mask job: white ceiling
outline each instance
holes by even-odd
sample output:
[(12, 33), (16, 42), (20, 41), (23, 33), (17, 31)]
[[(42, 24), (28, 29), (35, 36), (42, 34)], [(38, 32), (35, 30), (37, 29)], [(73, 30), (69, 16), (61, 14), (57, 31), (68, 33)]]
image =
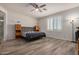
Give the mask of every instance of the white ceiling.
[(44, 3), (39, 3), (41, 4), (36, 3), (39, 5), (44, 4), (46, 4), (45, 8), (48, 10), (41, 12), (33, 11), (32, 13), (31, 10), (34, 9), (32, 6), (27, 3), (3, 3), (5, 4), (0, 4), (7, 8), (11, 10), (16, 11), (20, 13), (24, 13), (23, 14), (32, 16), (36, 18), (44, 17), (45, 16), (53, 14), (57, 12), (58, 12), (70, 9), (76, 7), (78, 7), (79, 5), (78, 3), (46, 3), (48, 4)]

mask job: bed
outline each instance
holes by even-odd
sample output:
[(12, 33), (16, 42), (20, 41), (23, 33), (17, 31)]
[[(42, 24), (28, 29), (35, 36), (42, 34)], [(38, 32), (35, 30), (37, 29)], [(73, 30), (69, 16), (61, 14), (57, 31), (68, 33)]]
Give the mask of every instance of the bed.
[(27, 41), (31, 41), (36, 40), (43, 37), (46, 37), (46, 34), (43, 32), (36, 32), (35, 33), (34, 28), (30, 27), (23, 27), (22, 30), (22, 38), (23, 38)]

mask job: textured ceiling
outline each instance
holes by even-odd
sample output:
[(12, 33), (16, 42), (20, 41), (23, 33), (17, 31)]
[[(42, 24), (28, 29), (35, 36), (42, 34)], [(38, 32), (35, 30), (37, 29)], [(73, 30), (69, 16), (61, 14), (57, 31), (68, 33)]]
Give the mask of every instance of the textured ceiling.
[(70, 9), (76, 7), (78, 7), (79, 5), (78, 3), (47, 3), (47, 4), (46, 3), (42, 3), (38, 4), (37, 2), (38, 5), (45, 4), (46, 4), (45, 9), (46, 8), (48, 10), (41, 12), (39, 12), (35, 11), (31, 12), (32, 9), (34, 9), (30, 4), (26, 3), (13, 3), (7, 4), (9, 3), (3, 3), (5, 4), (0, 4), (2, 5), (8, 9), (11, 10), (21, 13), (24, 13), (22, 14), (33, 16), (33, 17), (38, 18), (50, 15), (55, 13), (58, 12)]

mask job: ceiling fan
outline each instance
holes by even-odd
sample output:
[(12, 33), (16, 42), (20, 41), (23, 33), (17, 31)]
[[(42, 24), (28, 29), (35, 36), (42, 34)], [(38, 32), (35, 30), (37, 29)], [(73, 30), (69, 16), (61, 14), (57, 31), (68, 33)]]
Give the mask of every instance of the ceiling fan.
[(39, 5), (35, 3), (31, 3), (29, 4), (35, 8), (36, 9), (30, 10), (32, 11), (36, 11), (43, 12), (43, 10), (46, 11), (48, 9), (45, 8), (46, 4), (40, 5), (39, 7)]

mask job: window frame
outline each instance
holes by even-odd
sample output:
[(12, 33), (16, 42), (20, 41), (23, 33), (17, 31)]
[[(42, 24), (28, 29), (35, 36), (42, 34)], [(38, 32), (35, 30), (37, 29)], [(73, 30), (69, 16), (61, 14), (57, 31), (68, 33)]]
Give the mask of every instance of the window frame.
[[(51, 16), (47, 18), (47, 27), (47, 31), (61, 31), (62, 29), (62, 20), (62, 16)], [(48, 23), (51, 21), (48, 20), (52, 20), (52, 24), (54, 25), (49, 25)], [(60, 19), (60, 23), (61, 25), (59, 26), (58, 26), (59, 24), (58, 25), (59, 22), (58, 22)], [(49, 26), (52, 26), (53, 29), (51, 30)], [(58, 27), (59, 27), (61, 28), (59, 30)], [(56, 27), (56, 28), (54, 27), (55, 25)], [(56, 25), (55, 23), (56, 21)]]

